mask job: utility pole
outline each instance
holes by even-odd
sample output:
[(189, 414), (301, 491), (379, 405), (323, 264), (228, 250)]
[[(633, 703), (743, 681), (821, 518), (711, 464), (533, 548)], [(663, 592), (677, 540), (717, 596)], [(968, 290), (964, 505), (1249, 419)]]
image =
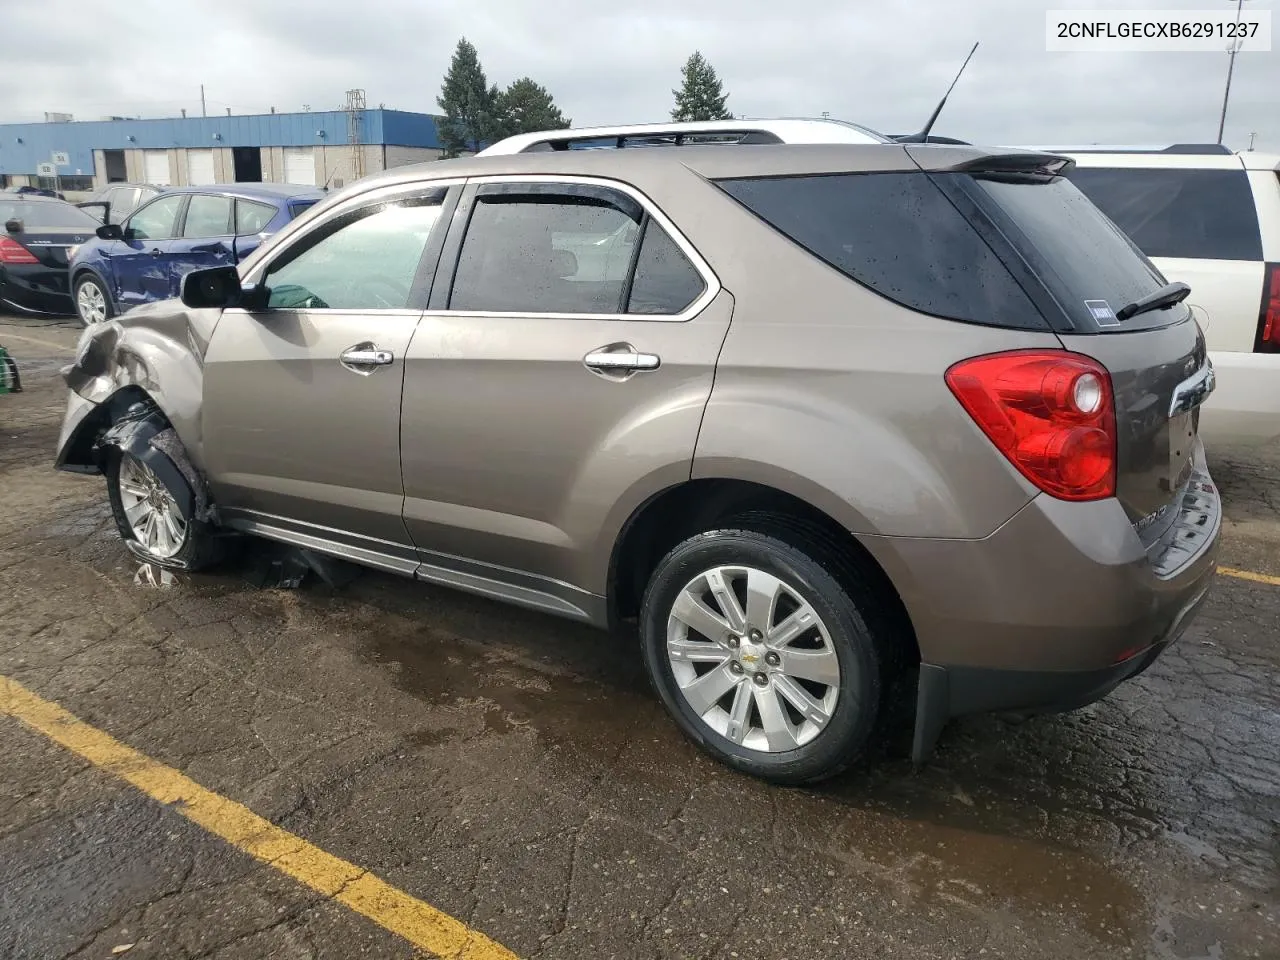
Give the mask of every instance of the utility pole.
[(202, 117), (207, 117), (204, 85), (201, 83), (200, 89), (201, 101)]
[(1250, 138), (1248, 150), (1251, 152), (1254, 150), (1254, 145), (1257, 134), (1256, 130), (1255, 132), (1250, 132)]
[[(1217, 143), (1222, 145), (1230, 90), (1235, 58), (1243, 42), (1239, 37), (1233, 39), (1229, 49), (1229, 66), (1224, 93), (1223, 103), (1221, 112)], [(1243, 4), (1247, 0), (1235, 0), (1237, 7), (1237, 14), (1236, 23), (1238, 24), (1241, 17)]]

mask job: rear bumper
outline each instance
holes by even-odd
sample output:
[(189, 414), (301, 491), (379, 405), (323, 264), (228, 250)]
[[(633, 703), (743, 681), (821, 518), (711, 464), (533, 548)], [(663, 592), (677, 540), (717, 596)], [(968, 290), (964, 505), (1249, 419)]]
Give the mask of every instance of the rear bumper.
[(1178, 505), (1178, 514), (1161, 541), (1145, 548), (1117, 500), (1070, 504), (1041, 494), (991, 536), (973, 542), (871, 537), (864, 540), (895, 582), (915, 628), (922, 664), (918, 695), (915, 756), (918, 763), (929, 751), (949, 717), (992, 710), (1051, 711), (1073, 709), (1106, 695), (1118, 684), (1141, 672), (1190, 624), (1204, 600), (1216, 567), (1217, 543), (1221, 525), (1221, 502), (1199, 449), (1192, 478)]
[(1280, 354), (1263, 354), (1232, 352), (1211, 352), (1210, 356), (1217, 376), (1217, 387), (1201, 408), (1200, 435), (1212, 450), (1217, 443), (1254, 444), (1273, 442), (1280, 438)]
[(0, 268), (0, 304), (20, 311), (40, 314), (67, 315), (74, 313), (73, 302), (68, 290), (66, 269), (56, 270), (44, 265), (6, 265)]

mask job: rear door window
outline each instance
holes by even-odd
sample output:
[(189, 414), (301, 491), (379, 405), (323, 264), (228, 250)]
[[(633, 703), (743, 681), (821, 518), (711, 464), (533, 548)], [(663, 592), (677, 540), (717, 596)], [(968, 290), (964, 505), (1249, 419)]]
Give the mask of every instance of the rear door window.
[(1106, 168), (1087, 167), (1071, 170), (1067, 176), (1150, 257), (1258, 261), (1263, 260), (1259, 226), (1248, 176), (1243, 170)]
[(183, 236), (187, 238), (203, 238), (227, 236), (230, 232), (232, 201), (229, 197), (210, 195), (193, 195), (190, 200), (184, 223)]
[(618, 314), (644, 212), (635, 200), (613, 190), (565, 185), (543, 190), (540, 185), (485, 185), (477, 195), (461, 250), (448, 308), (469, 311), (571, 314)]
[(983, 238), (929, 177), (920, 173), (843, 174), (719, 180), (718, 185), (763, 220), (838, 271), (879, 294), (906, 307), (940, 317), (1005, 327), (1044, 329), (1048, 323)]
[(704, 279), (668, 233), (652, 219), (647, 219), (632, 281), (626, 312), (635, 314), (674, 315), (683, 312), (702, 294), (706, 286)]

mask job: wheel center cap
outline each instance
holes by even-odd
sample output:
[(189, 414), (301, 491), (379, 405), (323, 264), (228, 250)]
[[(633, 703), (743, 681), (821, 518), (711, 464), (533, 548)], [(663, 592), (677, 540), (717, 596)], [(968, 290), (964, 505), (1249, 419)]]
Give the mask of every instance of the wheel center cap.
[(766, 667), (765, 657), (768, 649), (764, 643), (755, 643), (743, 637), (738, 652), (738, 658), (746, 672), (752, 674), (764, 671)]

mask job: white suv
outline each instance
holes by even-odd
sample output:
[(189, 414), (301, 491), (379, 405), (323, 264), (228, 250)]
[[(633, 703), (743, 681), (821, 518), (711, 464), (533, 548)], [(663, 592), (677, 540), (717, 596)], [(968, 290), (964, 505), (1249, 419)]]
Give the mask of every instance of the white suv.
[(1203, 407), (1201, 432), (1208, 443), (1270, 441), (1280, 437), (1280, 155), (1249, 151), (1236, 153), (1217, 145), (1178, 145), (1162, 148), (1037, 148), (1074, 158), (1077, 165), (1066, 175), (1131, 238), (1171, 281), (1184, 281), (1193, 289), (1189, 300), (1202, 327), (1218, 377), (1218, 388)]

